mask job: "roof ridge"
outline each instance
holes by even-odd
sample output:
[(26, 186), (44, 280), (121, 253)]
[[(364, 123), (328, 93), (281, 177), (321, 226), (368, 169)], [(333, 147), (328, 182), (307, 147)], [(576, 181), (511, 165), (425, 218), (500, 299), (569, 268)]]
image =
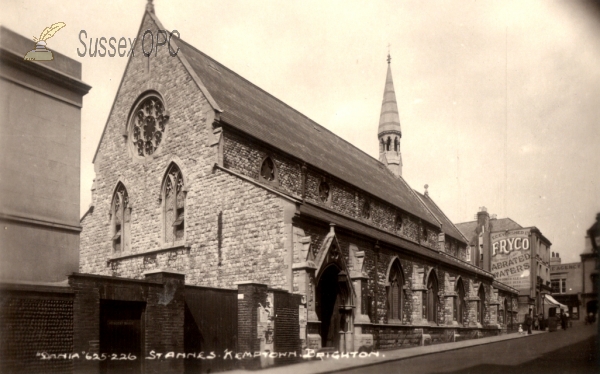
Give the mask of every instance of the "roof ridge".
[(378, 159), (372, 156), (340, 136), (334, 133), (333, 132), (309, 117), (291, 106), (275, 96), (257, 85), (253, 83), (239, 74), (200, 50), (189, 43), (182, 39), (178, 39), (178, 41), (182, 42), (199, 53), (216, 63), (222, 67), (258, 89), (305, 118), (315, 125), (316, 125), (343, 141), (355, 149), (359, 151), (379, 163), (381, 163)]
[[(463, 233), (456, 226), (449, 218), (439, 206), (429, 195), (424, 195), (423, 193), (423, 196), (429, 200), (441, 213), (450, 223), (458, 232), (463, 238), (467, 244), (469, 241)], [(420, 194), (419, 192), (415, 190), (418, 194)]]

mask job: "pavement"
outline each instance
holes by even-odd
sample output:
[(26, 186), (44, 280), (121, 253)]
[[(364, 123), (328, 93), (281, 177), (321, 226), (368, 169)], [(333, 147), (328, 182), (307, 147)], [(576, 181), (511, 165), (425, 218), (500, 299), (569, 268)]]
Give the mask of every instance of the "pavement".
[(477, 339), (473, 339), (456, 342), (431, 345), (400, 349), (380, 351), (378, 358), (371, 353), (371, 357), (352, 357), (335, 359), (330, 357), (322, 360), (313, 359), (301, 363), (283, 366), (279, 366), (258, 370), (251, 371), (245, 370), (238, 370), (227, 372), (236, 374), (247, 373), (274, 374), (314, 374), (331, 373), (375, 365), (427, 355), (494, 343), (499, 342), (516, 339), (526, 339), (541, 334), (547, 334), (547, 331), (533, 331), (533, 335), (522, 335), (518, 333), (514, 333)]

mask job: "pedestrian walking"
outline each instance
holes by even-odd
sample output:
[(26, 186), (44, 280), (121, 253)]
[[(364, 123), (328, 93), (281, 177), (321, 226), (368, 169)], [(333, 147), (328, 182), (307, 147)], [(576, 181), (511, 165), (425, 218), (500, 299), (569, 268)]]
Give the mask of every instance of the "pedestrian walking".
[(541, 329), (540, 328), (539, 320), (537, 315), (535, 315), (533, 321), (533, 329), (537, 330)]
[(528, 335), (532, 334), (532, 326), (533, 322), (530, 314), (528, 314), (525, 319), (525, 325), (527, 329), (527, 333)]

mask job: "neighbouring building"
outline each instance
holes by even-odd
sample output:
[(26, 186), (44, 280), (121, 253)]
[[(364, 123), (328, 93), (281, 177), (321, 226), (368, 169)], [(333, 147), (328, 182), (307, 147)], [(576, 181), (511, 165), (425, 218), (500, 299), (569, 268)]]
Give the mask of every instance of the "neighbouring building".
[(588, 234), (585, 239), (584, 252), (580, 255), (583, 268), (582, 277), (582, 292), (581, 296), (582, 308), (582, 312), (585, 312), (587, 316), (591, 313), (596, 315), (598, 312), (598, 290), (600, 280), (597, 275), (600, 273), (600, 266), (598, 250), (598, 246), (591, 243), (594, 239), (596, 243), (600, 242), (600, 213), (597, 214), (596, 221), (588, 231)]
[(33, 41), (1, 26), (0, 36), (0, 176), (0, 221), (3, 227), (0, 233), (0, 281), (60, 282), (79, 268), (80, 194), (81, 112), (83, 97), (91, 88), (81, 81), (81, 64), (55, 51), (54, 60), (42, 62), (24, 61), (22, 57), (36, 45)]
[(514, 288), (519, 291), (519, 301), (518, 320), (523, 321), (527, 313), (542, 314), (544, 295), (551, 293), (550, 260), (550, 252), (551, 242), (535, 227), (523, 227), (510, 218), (497, 219), (495, 215), (491, 217), (485, 207), (481, 207), (476, 216), (477, 220), (457, 224), (458, 229), (469, 239), (469, 245), (471, 249), (471, 258), (477, 266), (492, 272), (496, 280)]
[(567, 306), (571, 319), (580, 319), (581, 296), (583, 291), (583, 269), (582, 262), (570, 263), (562, 263), (559, 253), (552, 252), (552, 256), (550, 260), (551, 267), (550, 272), (552, 297), (557, 301)]
[(80, 63), (53, 50), (54, 60), (41, 62), (24, 61), (24, 56), (36, 46), (34, 42), (4, 27), (0, 27), (0, 223), (0, 329), (2, 336), (0, 343), (0, 373), (72, 372), (72, 363), (68, 360), (42, 360), (38, 354), (42, 351), (56, 353), (73, 352), (73, 311), (74, 293), (67, 283), (67, 276), (79, 270), (80, 205), (79, 201), (81, 113), (83, 97), (91, 88), (81, 80), (82, 68)]
[[(116, 309), (135, 317), (134, 331), (156, 304), (152, 291), (120, 290), (119, 282), (161, 283), (177, 297), (180, 283), (185, 281), (185, 311), (168, 330), (178, 332), (172, 341), (173, 347), (188, 348), (194, 343), (187, 331), (203, 336), (202, 323), (178, 333), (208, 312), (188, 300), (188, 290), (205, 289), (233, 290), (237, 298), (237, 349), (281, 351), (302, 348), (351, 351), (404, 347), (498, 334), (512, 322), (517, 308), (517, 290), (494, 279), (491, 269), (473, 264), (467, 240), (428, 195), (415, 192), (402, 177), (400, 149), (401, 129), (389, 58), (377, 140), (380, 146), (380, 160), (371, 157), (182, 40), (172, 37), (170, 54), (166, 48), (146, 57), (141, 48), (142, 33), (164, 30), (149, 1), (134, 50), (125, 71), (94, 158), (95, 174), (90, 210), (83, 216), (79, 272), (95, 274), (95, 281), (78, 281), (79, 274), (70, 278), (90, 303), (81, 305), (80, 323), (110, 296), (112, 304), (102, 310), (108, 321)], [(75, 350), (105, 337), (111, 325), (87, 324), (86, 338), (75, 341)], [(135, 336), (160, 335), (161, 324), (154, 324)], [(152, 345), (145, 341), (138, 348), (145, 355)]]

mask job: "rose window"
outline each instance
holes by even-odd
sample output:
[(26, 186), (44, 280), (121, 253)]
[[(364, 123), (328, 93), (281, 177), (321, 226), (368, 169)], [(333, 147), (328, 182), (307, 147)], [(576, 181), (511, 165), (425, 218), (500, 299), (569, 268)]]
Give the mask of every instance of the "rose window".
[(132, 120), (132, 142), (138, 156), (144, 157), (152, 155), (160, 145), (169, 117), (161, 100), (153, 96), (145, 99), (140, 103), (134, 112)]

